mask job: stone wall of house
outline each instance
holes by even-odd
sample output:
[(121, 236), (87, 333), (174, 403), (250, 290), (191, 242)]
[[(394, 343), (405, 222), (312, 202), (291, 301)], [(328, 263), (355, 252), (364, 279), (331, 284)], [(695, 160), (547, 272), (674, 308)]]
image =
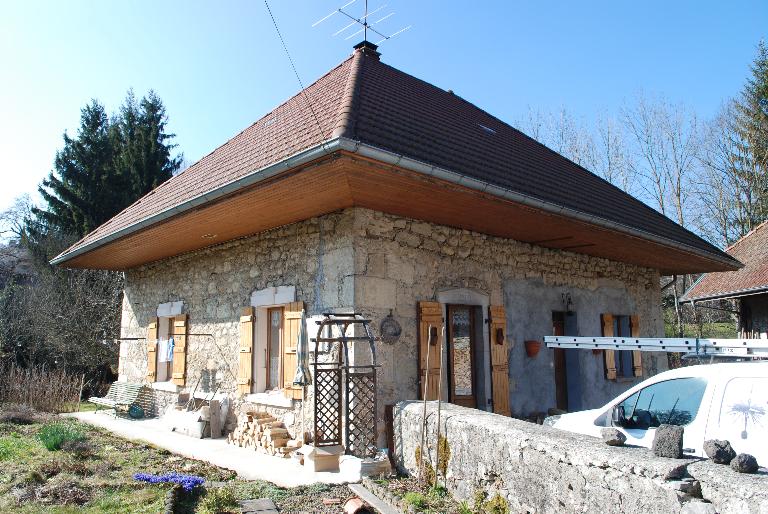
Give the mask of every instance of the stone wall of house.
[[(457, 298), (469, 297), (468, 303), (476, 303), (476, 298), (485, 298), (490, 305), (505, 305), (510, 346), (510, 392), (513, 415), (526, 416), (555, 406), (553, 351), (543, 348), (535, 358), (526, 357), (523, 341), (552, 334), (552, 312), (570, 309), (577, 313), (579, 335), (600, 335), (600, 313), (639, 315), (641, 336), (663, 335), (663, 321), (660, 304), (659, 275), (657, 271), (575, 253), (549, 249), (521, 242), (404, 218), (365, 209), (356, 209), (353, 226), (354, 264), (354, 308), (379, 323), (391, 312), (402, 328), (402, 335), (395, 344), (379, 344), (378, 355), (382, 367), (379, 377), (379, 406), (418, 397), (417, 301), (436, 300), (451, 290), (458, 290)], [(611, 382), (604, 378), (602, 355), (577, 350), (581, 365), (578, 370), (583, 385), (580, 400), (584, 409), (602, 404), (641, 379), (631, 378)], [(647, 374), (666, 369), (666, 355), (645, 353), (642, 360)], [(572, 302), (569, 307), (563, 303), (564, 294), (568, 294)]]
[[(127, 271), (122, 322), (122, 337), (144, 337), (160, 303), (182, 301), (192, 335), (188, 339), (187, 362), (187, 389), (192, 388), (203, 372), (221, 384), (220, 393), (234, 393), (238, 354), (240, 311), (249, 304), (251, 292), (269, 287), (295, 286), (297, 299), (306, 301), (309, 316), (329, 310), (355, 310), (372, 319), (375, 331), (390, 313), (403, 329), (397, 342), (377, 344), (379, 421), (384, 419), (384, 406), (405, 399), (417, 398), (417, 302), (423, 299), (462, 304), (457, 298), (469, 298), (463, 303), (505, 305), (508, 327), (511, 407), (514, 415), (523, 416), (555, 406), (553, 351), (543, 349), (536, 358), (526, 357), (522, 342), (552, 333), (552, 311), (571, 309), (577, 313), (579, 335), (594, 335), (600, 332), (600, 313), (639, 314), (642, 335), (658, 335), (663, 331), (657, 271), (409, 219), (355, 207)], [(585, 351), (578, 353), (582, 409), (606, 401), (638, 380), (612, 381), (604, 380), (602, 357)], [(145, 341), (124, 342), (120, 362), (120, 380), (145, 382), (147, 353)], [(646, 353), (643, 364), (648, 373), (665, 369), (665, 360)], [(353, 350), (354, 363), (366, 363), (369, 352), (362, 346)], [(158, 392), (158, 405), (167, 405), (172, 395)], [(378, 426), (379, 439), (383, 444), (384, 422)], [(296, 406), (283, 408), (296, 418)], [(573, 302), (567, 306), (562, 302), (566, 292)]]
[(485, 492), (487, 499), (500, 498), (508, 505), (508, 512), (546, 513), (551, 512), (652, 513), (756, 513), (768, 511), (768, 491), (765, 487), (765, 475), (741, 475), (728, 467), (697, 459), (672, 459), (655, 457), (649, 449), (634, 447), (610, 447), (598, 439), (448, 404), (442, 405), (440, 431), (445, 440), (440, 451), (442, 466), (438, 466), (437, 421), (436, 402), (428, 402), (425, 450), (421, 450), (423, 408), (421, 402), (402, 402), (395, 407), (394, 418), (395, 459), (400, 471), (416, 476), (418, 472), (417, 448), (428, 464), (423, 469), (442, 469), (440, 480), (457, 498), (467, 500), (470, 506), (479, 491)]
[[(148, 323), (155, 318), (159, 303), (183, 301), (183, 312), (188, 315), (188, 330), (186, 390), (192, 389), (203, 373), (215, 378), (210, 382), (220, 383), (219, 393), (235, 393), (239, 351), (239, 318), (243, 307), (249, 306), (252, 292), (270, 287), (296, 286), (296, 299), (305, 301), (309, 316), (329, 310), (351, 309), (353, 304), (352, 239), (353, 211), (342, 211), (268, 231), (257, 235), (143, 266), (127, 272), (122, 314), (121, 333), (123, 338), (146, 337)], [(121, 347), (120, 380), (145, 383), (147, 370), (146, 341), (125, 341)], [(173, 395), (158, 390), (156, 394), (159, 413)]]

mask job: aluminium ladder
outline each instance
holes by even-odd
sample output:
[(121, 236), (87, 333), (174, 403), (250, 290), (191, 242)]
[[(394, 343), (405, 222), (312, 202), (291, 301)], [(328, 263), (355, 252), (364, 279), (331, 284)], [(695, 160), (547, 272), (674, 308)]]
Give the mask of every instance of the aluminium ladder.
[(585, 337), (563, 336), (544, 336), (544, 342), (548, 348), (588, 349), (593, 350), (620, 350), (685, 353), (684, 358), (721, 358), (744, 359), (768, 359), (768, 339), (709, 339), (687, 338), (643, 338), (621, 337)]

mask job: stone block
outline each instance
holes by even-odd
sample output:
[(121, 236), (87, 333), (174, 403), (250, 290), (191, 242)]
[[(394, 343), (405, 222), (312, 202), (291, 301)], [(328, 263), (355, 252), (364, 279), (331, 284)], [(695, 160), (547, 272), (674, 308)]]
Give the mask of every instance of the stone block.
[(706, 440), (704, 443), (703, 448), (708, 458), (709, 458), (714, 462), (718, 464), (728, 464), (736, 457), (736, 453), (731, 446), (729, 441), (725, 440)]
[(626, 441), (626, 437), (624, 433), (619, 430), (615, 428), (603, 428), (601, 431), (601, 436), (603, 440), (607, 445), (612, 446), (623, 446)]
[(434, 230), (433, 231), (433, 227), (430, 223), (416, 222), (411, 223), (411, 231), (418, 234), (425, 236), (429, 236), (433, 234)]
[(674, 458), (678, 459), (683, 457), (683, 439), (684, 429), (682, 426), (662, 424), (656, 430), (652, 446), (652, 450), (654, 454), (660, 457)]
[(356, 276), (354, 285), (355, 297), (355, 307), (369, 309), (387, 309), (394, 308), (396, 300), (396, 285), (393, 280), (375, 277), (361, 276)]
[(730, 467), (734, 470), (740, 473), (747, 473), (749, 474), (756, 473), (759, 467), (757, 462), (754, 456), (745, 453), (741, 453), (731, 460)]

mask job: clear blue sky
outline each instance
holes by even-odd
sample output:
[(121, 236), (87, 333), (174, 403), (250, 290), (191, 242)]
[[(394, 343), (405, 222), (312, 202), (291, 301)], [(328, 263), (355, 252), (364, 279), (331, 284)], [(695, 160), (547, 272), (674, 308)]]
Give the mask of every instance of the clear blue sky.
[[(262, 1), (203, 1), (5, 0), (0, 16), (0, 209), (7, 207), (15, 196), (31, 191), (50, 170), (64, 130), (75, 131), (81, 106), (96, 97), (113, 112), (131, 86), (139, 96), (152, 87), (165, 102), (176, 141), (189, 163), (193, 163), (299, 90)], [(768, 37), (768, 3), (764, 1), (512, 1), (485, 2), (422, 0), (371, 0), (371, 8), (387, 3), (386, 12), (397, 12), (379, 26), (390, 33), (408, 24), (414, 28), (380, 47), (383, 61), (464, 97), (507, 122), (515, 122), (531, 107), (548, 112), (563, 107), (588, 120), (598, 112), (616, 113), (624, 101), (640, 91), (663, 94), (675, 101), (685, 101), (703, 117), (713, 116), (725, 98), (739, 94), (759, 39)], [(338, 16), (313, 29), (309, 25), (348, 0), (271, 0), (271, 5), (304, 83), (309, 84), (346, 57), (359, 38), (330, 37), (344, 23)], [(363, 0), (358, 0), (349, 9), (361, 9)]]

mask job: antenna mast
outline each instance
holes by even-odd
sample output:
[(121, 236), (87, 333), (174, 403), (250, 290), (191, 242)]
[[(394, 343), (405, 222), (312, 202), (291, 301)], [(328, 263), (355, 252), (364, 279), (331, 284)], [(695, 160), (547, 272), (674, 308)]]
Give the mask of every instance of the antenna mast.
[(368, 30), (383, 38), (374, 44), (378, 45), (405, 31), (409, 30), (411, 26), (407, 26), (389, 35), (386, 35), (373, 26), (393, 16), (396, 12), (390, 12), (374, 22), (369, 22), (369, 17), (382, 10), (387, 6), (385, 4), (369, 12), (368, 0), (364, 0), (364, 13), (362, 17), (358, 18), (344, 10), (358, 0), (352, 0), (311, 25), (314, 27), (327, 20), (337, 13), (344, 15), (352, 21), (350, 23), (333, 33), (332, 37), (339, 35), (351, 27), (358, 25), (362, 27), (357, 31), (345, 37), (345, 41), (363, 32), (364, 41), (368, 41)]

